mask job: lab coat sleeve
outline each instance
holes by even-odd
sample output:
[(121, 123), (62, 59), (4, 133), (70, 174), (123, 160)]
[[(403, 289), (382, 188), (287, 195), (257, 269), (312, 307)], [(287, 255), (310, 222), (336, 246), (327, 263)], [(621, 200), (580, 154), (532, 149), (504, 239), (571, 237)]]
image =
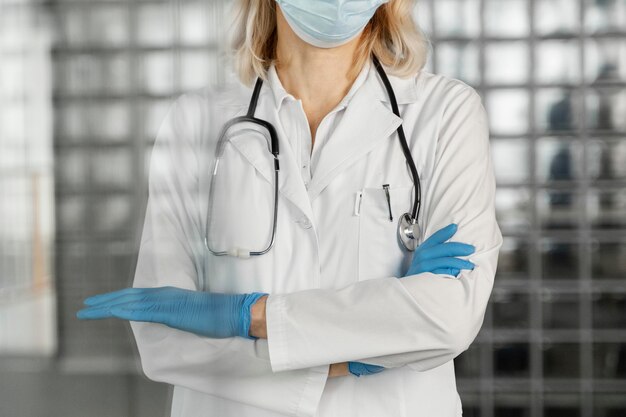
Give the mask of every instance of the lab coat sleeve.
[(468, 348), (480, 329), (493, 284), (502, 236), (494, 214), (495, 180), (490, 153), (487, 115), (477, 91), (466, 85), (448, 104), (442, 115), (432, 175), (428, 192), (424, 197), (425, 238), (450, 223), (458, 223), (458, 230), (451, 240), (475, 245), (476, 251), (468, 257), (477, 266), (472, 270), (462, 270), (456, 279), (450, 275), (439, 275), (428, 272), (404, 277), (383, 277), (361, 281), (339, 289), (314, 289), (286, 294), (271, 294), (267, 301), (267, 323), (270, 359), (273, 371), (286, 371), (329, 363), (357, 360), (387, 367), (397, 367), (409, 364), (417, 370), (428, 370), (448, 362)]
[[(328, 365), (299, 369), (283, 374), (273, 373), (270, 366), (267, 340), (251, 340), (238, 337), (223, 339), (212, 339), (153, 323), (130, 322), (136, 340), (144, 373), (152, 380), (185, 387), (203, 393), (270, 410), (290, 416), (314, 416), (328, 375)], [(203, 247), (198, 206), (198, 165), (200, 138), (203, 133), (200, 124), (203, 98), (185, 94), (175, 102), (160, 128), (152, 153), (149, 176), (149, 195), (133, 287), (174, 286), (198, 291), (202, 268)]]

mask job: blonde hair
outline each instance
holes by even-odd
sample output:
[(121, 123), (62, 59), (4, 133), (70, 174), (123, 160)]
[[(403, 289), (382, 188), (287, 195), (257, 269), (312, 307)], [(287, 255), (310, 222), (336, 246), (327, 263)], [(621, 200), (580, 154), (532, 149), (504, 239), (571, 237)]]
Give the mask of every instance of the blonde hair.
[[(410, 77), (423, 68), (427, 60), (430, 42), (414, 20), (413, 15), (416, 0), (391, 0), (378, 8), (374, 15), (364, 30), (355, 54), (353, 70), (355, 76), (373, 52), (383, 65), (387, 67), (390, 74), (402, 77)], [(233, 27), (231, 46), (233, 50), (234, 68), (240, 80), (249, 86), (257, 76), (266, 79), (267, 70), (276, 57), (277, 28), (275, 0), (237, 0), (235, 21)]]

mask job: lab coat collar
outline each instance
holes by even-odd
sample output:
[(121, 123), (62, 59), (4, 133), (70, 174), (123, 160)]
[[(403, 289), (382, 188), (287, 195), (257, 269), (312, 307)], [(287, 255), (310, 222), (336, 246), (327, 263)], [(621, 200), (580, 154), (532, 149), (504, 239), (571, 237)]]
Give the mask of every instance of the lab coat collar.
[[(418, 100), (418, 87), (421, 77), (421, 71), (417, 77), (411, 76), (407, 78), (403, 78), (390, 74), (389, 69), (383, 66), (394, 91), (398, 105), (414, 103)], [(373, 93), (379, 100), (390, 103), (390, 100), (386, 89), (372, 62), (371, 66), (372, 70), (369, 72), (367, 82), (373, 85)]]
[[(280, 111), (282, 105), (285, 100), (297, 100), (294, 96), (286, 91), (281, 82), (277, 74), (275, 63), (272, 63), (268, 69), (267, 74), (267, 82), (274, 100), (277, 111)], [(361, 85), (363, 85), (369, 76), (370, 69), (373, 65), (369, 60), (361, 70), (347, 94), (333, 110), (334, 111), (338, 111), (344, 109)]]
[[(362, 157), (384, 143), (395, 138), (394, 133), (403, 120), (394, 114), (389, 103), (385, 88), (372, 63), (366, 74), (363, 85), (355, 91), (348, 103), (342, 118), (320, 156), (315, 173), (307, 189), (303, 183), (299, 165), (293, 153), (289, 151), (289, 141), (280, 125), (277, 107), (266, 102), (264, 106), (259, 106), (257, 117), (263, 118), (275, 125), (278, 130), (280, 154), (279, 192), (313, 222), (312, 203), (334, 179)], [(272, 160), (265, 146), (261, 146), (261, 141), (251, 141), (239, 136), (231, 141), (254, 167), (269, 181), (273, 181)], [(407, 104), (417, 100), (417, 89), (414, 77), (403, 79), (388, 75), (399, 104)], [(270, 88), (264, 88), (265, 94), (261, 93), (260, 100), (281, 99), (285, 94)]]
[[(389, 97), (383, 83), (374, 67), (372, 59), (365, 62), (366, 63), (346, 96), (338, 105), (339, 108), (344, 108), (360, 86), (365, 83), (374, 83), (374, 95), (380, 100), (389, 103)], [(413, 77), (403, 78), (390, 74), (388, 68), (385, 68), (389, 79), (395, 93), (398, 104), (409, 104), (417, 101), (418, 97), (418, 83), (422, 77)], [(274, 63), (272, 63), (268, 69), (267, 78), (267, 82), (272, 93), (277, 110), (279, 111), (284, 100), (288, 98), (295, 100), (295, 98), (284, 89), (277, 74)]]

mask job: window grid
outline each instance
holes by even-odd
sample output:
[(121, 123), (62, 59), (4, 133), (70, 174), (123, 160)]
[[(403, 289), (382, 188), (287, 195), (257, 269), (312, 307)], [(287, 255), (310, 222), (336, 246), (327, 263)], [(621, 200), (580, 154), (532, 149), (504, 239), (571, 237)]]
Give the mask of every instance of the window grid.
[[(509, 225), (509, 216), (513, 209), (498, 213), (506, 243), (513, 245), (512, 256), (501, 256), (492, 299), (481, 331), (474, 345), (457, 360), (458, 383), (466, 415), (486, 417), (513, 416), (553, 417), (569, 407), (580, 410), (570, 415), (610, 417), (626, 410), (624, 370), (594, 378), (608, 358), (625, 354), (626, 330), (619, 330), (615, 310), (626, 297), (623, 269), (615, 268), (598, 280), (594, 271), (594, 252), (595, 242), (614, 242), (624, 250), (626, 222), (617, 228), (592, 225), (589, 198), (591, 191), (619, 192), (626, 190), (626, 178), (590, 179), (591, 140), (613, 140), (615, 150), (626, 138), (625, 128), (599, 130), (589, 125), (588, 96), (603, 86), (626, 94), (624, 67), (618, 80), (596, 82), (589, 76), (588, 51), (591, 42), (626, 41), (625, 25), (601, 32), (589, 31), (585, 18), (594, 5), (591, 0), (578, 0), (577, 27), (569, 32), (539, 33), (536, 18), (548, 0), (508, 1), (522, 6), (528, 21), (528, 35), (499, 36), (487, 30), (497, 0), (422, 0), (418, 7), (428, 18), (429, 35), (434, 45), (428, 64), (431, 71), (465, 79), (453, 72), (468, 66), (461, 60), (455, 66), (445, 65), (444, 47), (475, 46), (475, 82), (468, 82), (483, 96), (492, 123), (498, 120), (489, 102), (495, 93), (518, 91), (529, 99), (519, 132), (493, 130), (492, 148), (519, 143), (525, 156), (521, 178), (498, 180), (498, 196), (517, 196), (518, 224)], [(81, 363), (85, 354), (101, 357), (102, 369), (132, 356), (133, 348), (125, 325), (111, 322), (84, 325), (76, 322), (73, 315), (82, 299), (91, 294), (130, 285), (145, 202), (146, 165), (155, 131), (172, 99), (190, 87), (189, 78), (218, 85), (233, 75), (225, 72), (221, 55), (227, 0), (203, 2), (108, 0), (104, 1), (66, 0), (49, 3), (59, 30), (52, 57), (58, 71), (54, 95), (57, 112), (55, 147), (57, 160), (61, 162), (57, 176), (58, 237), (57, 264), (61, 312), (60, 321), (63, 358), (66, 362)], [(575, 46), (578, 78), (543, 81), (537, 49), (547, 41), (571, 42)], [(528, 66), (525, 80), (492, 82), (487, 50), (493, 44), (509, 45), (519, 41)], [(444, 2), (477, 6), (480, 24), (476, 33), (449, 30), (436, 11)], [(552, 177), (543, 151), (560, 142), (581, 151), (575, 166), (582, 174), (564, 179)], [(568, 89), (578, 101), (572, 126), (561, 129), (547, 129), (544, 120), (555, 98)], [(548, 216), (556, 211), (554, 200), (568, 200), (573, 192), (578, 198), (570, 224), (557, 224)], [(125, 25), (107, 34), (109, 40), (94, 36), (88, 23), (101, 18), (108, 23), (113, 15), (121, 18)], [(215, 29), (201, 35), (189, 30), (189, 7), (198, 7)], [(558, 374), (560, 356), (566, 359), (577, 358), (568, 378), (546, 377)], [(165, 15), (161, 32), (151, 41), (149, 27)], [(125, 114), (126, 126), (118, 130), (109, 122), (117, 114)], [(209, 57), (198, 65), (201, 71), (188, 71), (203, 53)], [(567, 249), (575, 247), (573, 258), (557, 258)], [(558, 315), (561, 310), (578, 316), (576, 321)], [(612, 325), (598, 326), (603, 316), (611, 320)], [(102, 75), (108, 65), (118, 69)], [(99, 18), (105, 9), (117, 11)], [(547, 158), (554, 162), (559, 149)], [(558, 272), (569, 261), (571, 269)], [(501, 271), (512, 261), (514, 269)], [(558, 273), (572, 278), (557, 280)]]
[[(131, 285), (147, 196), (145, 192), (146, 176), (150, 153), (157, 129), (173, 99), (184, 91), (182, 63), (184, 53), (207, 53), (217, 57), (220, 37), (211, 40), (208, 33), (204, 43), (186, 44), (181, 37), (181, 8), (194, 4), (213, 23), (219, 22), (226, 9), (227, 1), (194, 2), (158, 1), (97, 1), (58, 1), (49, 6), (57, 20), (57, 34), (52, 56), (57, 72), (54, 95), (55, 106), (58, 110), (55, 126), (55, 153), (60, 162), (66, 161), (68, 155), (83, 163), (58, 164), (56, 199), (60, 226), (57, 235), (58, 286), (60, 293), (60, 326), (62, 362), (67, 370), (89, 367), (94, 371), (109, 372), (113, 363), (121, 363), (133, 371), (133, 347), (125, 324), (112, 321), (87, 324), (76, 321), (74, 315), (82, 299), (91, 294)], [(108, 10), (124, 17), (123, 37), (106, 40), (95, 37), (89, 25), (99, 14)], [(122, 103), (128, 126), (112, 140), (105, 125), (115, 121), (115, 112), (107, 113), (101, 109)], [(165, 18), (161, 23), (172, 36), (159, 44), (147, 43), (146, 27), (151, 25), (149, 18)], [(215, 75), (211, 81), (195, 87), (222, 82), (225, 76), (221, 62), (214, 60), (198, 70)], [(125, 58), (125, 72), (102, 75), (103, 68), (121, 57)], [(160, 70), (164, 63), (172, 68), (165, 76), (147, 80), (148, 64)], [(115, 75), (128, 78), (127, 84), (111, 92), (108, 84)], [(73, 32), (67, 33), (71, 18), (80, 26)], [(106, 24), (116, 15), (104, 15)]]
[[(459, 384), (467, 413), (480, 416), (521, 415), (543, 416), (576, 414), (559, 414), (555, 407), (561, 405), (562, 411), (578, 409), (581, 416), (604, 415), (624, 415), (625, 402), (618, 403), (611, 413), (600, 404), (594, 404), (594, 394), (608, 391), (624, 393), (622, 383), (616, 378), (608, 384), (594, 379), (593, 342), (626, 341), (624, 332), (618, 329), (599, 331), (594, 329), (592, 298), (603, 292), (623, 294), (623, 285), (615, 281), (607, 283), (594, 279), (590, 249), (593, 241), (624, 242), (624, 223), (616, 230), (592, 229), (586, 197), (592, 189), (625, 190), (623, 178), (597, 182), (590, 179), (588, 165), (589, 159), (589, 138), (612, 138), (624, 142), (625, 131), (599, 131), (588, 127), (586, 94), (601, 83), (589, 82), (585, 74), (585, 43), (587, 39), (624, 38), (623, 27), (619, 30), (601, 34), (589, 34), (582, 30), (570, 35), (537, 35), (534, 26), (535, 9), (540, 0), (525, 1), (529, 18), (529, 37), (506, 37), (506, 41), (527, 39), (529, 47), (526, 59), (530, 62), (527, 84), (495, 84), (484, 78), (487, 67), (485, 54), (486, 46), (504, 39), (484, 35), (483, 29), (477, 34), (478, 44), (480, 81), (472, 84), (484, 98), (494, 91), (512, 88), (524, 88), (531, 93), (528, 108), (528, 131), (521, 135), (492, 133), (492, 147), (504, 140), (521, 138), (530, 144), (528, 158), (530, 175), (523, 181), (499, 182), (498, 194), (506, 190), (530, 189), (527, 214), (530, 219), (530, 228), (522, 231), (503, 228), (505, 238), (527, 238), (534, 243), (527, 276), (505, 279), (499, 273), (496, 279), (493, 296), (475, 349), (480, 349), (480, 378), (458, 372)], [(539, 43), (548, 39), (575, 40), (580, 53), (577, 63), (582, 77), (581, 82), (554, 83), (536, 82), (537, 61), (535, 52)], [(539, 162), (537, 158), (539, 143), (546, 137), (561, 137), (569, 142), (580, 143), (582, 150), (581, 167), (583, 175), (565, 182), (546, 181), (537, 177)], [(577, 90), (581, 100), (578, 116), (579, 125), (570, 131), (556, 132), (538, 130), (536, 102), (537, 94), (547, 87)], [(571, 227), (559, 230), (547, 229), (538, 211), (539, 197), (547, 190), (576, 190), (582, 196)], [(560, 281), (546, 274), (538, 244), (548, 237), (576, 244), (577, 281)], [(500, 343), (518, 343), (526, 341), (530, 344), (529, 377), (503, 379), (496, 376), (493, 350)], [(500, 293), (529, 294), (528, 316), (529, 324), (525, 330), (494, 328), (494, 302)], [(546, 329), (544, 322), (546, 315), (543, 299), (569, 292), (575, 296), (579, 319), (577, 328), (568, 330)], [(550, 362), (554, 360), (545, 349), (564, 348), (563, 342), (579, 347), (565, 352), (570, 355), (576, 355), (578, 372), (576, 377), (567, 379), (548, 377)], [(437, 21), (431, 18), (432, 38), (435, 46), (432, 60), (434, 72), (445, 72), (446, 68), (438, 67), (437, 47), (445, 43), (466, 41), (465, 36), (437, 37)], [(502, 392), (530, 395), (530, 406), (514, 406), (515, 400), (498, 394)], [(488, 24), (485, 17), (486, 0), (480, 2), (481, 29)], [(604, 84), (615, 89), (625, 89), (623, 80)], [(556, 391), (570, 392), (570, 396), (556, 397), (550, 393)], [(580, 28), (585, 28), (585, 13), (579, 13)], [(581, 0), (579, 5), (581, 11), (592, 3)], [(437, 2), (429, 0), (430, 9), (438, 6)], [(465, 362), (463, 355), (457, 362)]]

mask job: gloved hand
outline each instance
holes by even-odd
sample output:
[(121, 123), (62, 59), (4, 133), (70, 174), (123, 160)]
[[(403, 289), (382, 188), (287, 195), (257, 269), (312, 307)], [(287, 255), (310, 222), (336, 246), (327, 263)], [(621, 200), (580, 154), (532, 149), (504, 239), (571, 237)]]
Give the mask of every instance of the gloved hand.
[(348, 362), (348, 369), (350, 373), (358, 377), (362, 375), (368, 375), (381, 372), (385, 369), (384, 367), (375, 365), (358, 362)]
[(412, 264), (406, 274), (407, 276), (424, 272), (431, 272), (435, 274), (449, 274), (454, 276), (458, 275), (461, 269), (474, 269), (474, 265), (471, 261), (455, 258), (458, 256), (464, 256), (472, 254), (475, 250), (475, 246), (458, 242), (444, 242), (452, 237), (457, 230), (457, 225), (453, 223), (437, 231), (417, 247), (413, 256)]
[(250, 319), (250, 307), (265, 293), (233, 294), (213, 293), (188, 290), (170, 286), (153, 288), (130, 288), (89, 297), (83, 301), (88, 307), (77, 312), (78, 319), (94, 319), (117, 318), (127, 320), (160, 323), (175, 328), (211, 338), (225, 338), (238, 336), (250, 339), (257, 339), (249, 335)]

